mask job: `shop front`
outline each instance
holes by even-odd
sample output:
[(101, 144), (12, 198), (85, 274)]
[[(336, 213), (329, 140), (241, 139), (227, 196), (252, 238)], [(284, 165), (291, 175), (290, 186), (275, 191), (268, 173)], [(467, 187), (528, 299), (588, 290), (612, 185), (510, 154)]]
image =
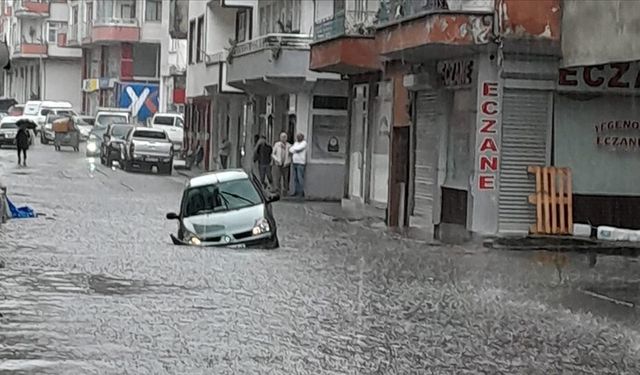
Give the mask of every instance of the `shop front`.
[(209, 97), (190, 98), (185, 110), (185, 127), (184, 132), (185, 141), (184, 150), (187, 152), (196, 152), (199, 146), (203, 147), (204, 155), (204, 159), (200, 167), (207, 171), (211, 170), (212, 162), (212, 156), (210, 140), (212, 119), (212, 104)]
[(640, 169), (640, 77), (640, 64), (615, 63), (610, 65), (565, 69), (560, 71), (554, 111), (554, 165), (561, 167), (570, 167), (573, 173), (574, 211), (574, 222), (634, 229), (640, 229), (640, 174), (635, 172)]

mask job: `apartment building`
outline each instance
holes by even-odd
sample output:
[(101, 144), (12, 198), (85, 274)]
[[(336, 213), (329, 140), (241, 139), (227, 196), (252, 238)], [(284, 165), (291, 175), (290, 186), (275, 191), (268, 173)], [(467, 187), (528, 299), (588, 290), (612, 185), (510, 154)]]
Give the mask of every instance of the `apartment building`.
[[(68, 44), (82, 49), (82, 74), (83, 108), (85, 112), (92, 113), (99, 106), (132, 108), (134, 116), (143, 122), (160, 108), (170, 108), (174, 98), (167, 94), (175, 84), (168, 85), (165, 81), (173, 76), (172, 71), (177, 77), (181, 75), (179, 63), (172, 69), (170, 62), (170, 55), (166, 55), (166, 63), (162, 64), (162, 52), (163, 39), (167, 44), (166, 51), (179, 55), (180, 41), (174, 44), (169, 33), (170, 18), (163, 15), (163, 9), (168, 8), (169, 2), (162, 0), (69, 0), (69, 25)], [(162, 91), (166, 97), (159, 98)], [(166, 89), (161, 90), (161, 81)]]
[(309, 56), (313, 30), (314, 2), (298, 0), (218, 0), (205, 2), (189, 2), (189, 63), (187, 83), (187, 95), (188, 99), (187, 122), (197, 129), (193, 132), (196, 142), (204, 142), (208, 157), (207, 168), (212, 169), (216, 167), (218, 145), (223, 138), (229, 139), (233, 148), (232, 162), (248, 170), (253, 169), (253, 149), (255, 136), (264, 135), (269, 143), (275, 142), (281, 132), (286, 132), (292, 140), (297, 133), (304, 133), (309, 145), (306, 175), (306, 193), (309, 198), (338, 199), (342, 198), (348, 121), (347, 114), (347, 83), (341, 80), (338, 74), (313, 72), (309, 68)]
[(81, 108), (82, 98), (79, 88), (81, 83), (81, 61), (82, 51), (77, 48), (72, 48), (67, 45), (69, 11), (67, 2), (36, 0), (5, 0), (0, 3), (1, 16), (0, 20), (1, 34), (8, 43), (11, 59), (11, 69), (4, 72), (4, 95), (20, 102), (39, 99), (70, 101), (76, 108)]

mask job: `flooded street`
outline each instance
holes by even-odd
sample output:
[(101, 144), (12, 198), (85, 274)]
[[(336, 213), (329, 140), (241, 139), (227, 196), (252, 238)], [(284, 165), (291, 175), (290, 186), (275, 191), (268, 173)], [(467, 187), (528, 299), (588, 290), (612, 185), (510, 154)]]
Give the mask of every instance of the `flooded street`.
[[(175, 173), (170, 177), (111, 170), (99, 165), (93, 172), (83, 153), (54, 152), (52, 147), (38, 145), (30, 150), (28, 168), (15, 166), (15, 150), (0, 149), (0, 175), (14, 203), (31, 205), (41, 216), (36, 219), (9, 222), (0, 228), (0, 324), (0, 372), (4, 374), (238, 374), (426, 374), (499, 373), (522, 374), (640, 374), (638, 295), (638, 263), (620, 258), (602, 258), (592, 270), (583, 256), (570, 256), (559, 274), (557, 266), (531, 254), (490, 251), (477, 247), (438, 247), (405, 240), (354, 225), (327, 220), (312, 211), (307, 203), (278, 202), (274, 209), (279, 226), (281, 248), (277, 250), (204, 249), (172, 246), (168, 235), (176, 230), (176, 222), (165, 220), (165, 213), (177, 210), (185, 178)], [(630, 306), (599, 300), (579, 292), (583, 289), (615, 287), (622, 279), (630, 291), (620, 298), (635, 297)]]

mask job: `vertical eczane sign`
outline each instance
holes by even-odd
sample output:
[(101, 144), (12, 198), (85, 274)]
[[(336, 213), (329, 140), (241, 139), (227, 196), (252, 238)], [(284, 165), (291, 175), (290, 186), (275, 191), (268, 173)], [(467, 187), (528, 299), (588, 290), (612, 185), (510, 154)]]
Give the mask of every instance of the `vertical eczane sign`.
[(480, 93), (478, 113), (479, 115), (477, 139), (478, 151), (478, 174), (477, 178), (478, 190), (483, 191), (491, 191), (496, 189), (499, 167), (499, 130), (500, 132), (499, 124), (501, 105), (499, 83), (496, 81), (485, 81), (480, 83)]

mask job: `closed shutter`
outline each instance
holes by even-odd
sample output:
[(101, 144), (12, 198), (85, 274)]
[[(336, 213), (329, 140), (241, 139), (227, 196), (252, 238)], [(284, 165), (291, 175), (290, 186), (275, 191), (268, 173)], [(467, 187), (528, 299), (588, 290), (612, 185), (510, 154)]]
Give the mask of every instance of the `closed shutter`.
[(504, 233), (527, 233), (535, 220), (535, 207), (528, 203), (528, 198), (535, 190), (535, 180), (527, 171), (528, 166), (535, 165), (547, 165), (547, 153), (548, 133), (550, 126), (551, 96), (550, 92), (530, 90), (515, 90), (505, 89), (503, 101), (502, 139), (501, 155), (499, 209), (499, 232)]
[(417, 94), (416, 105), (416, 133), (415, 156), (414, 193), (414, 208), (413, 212), (412, 225), (423, 226), (429, 227), (433, 225), (433, 215), (435, 191), (437, 182), (438, 150), (439, 141), (438, 116), (438, 112), (442, 104), (438, 99), (438, 93), (431, 91), (422, 91)]

